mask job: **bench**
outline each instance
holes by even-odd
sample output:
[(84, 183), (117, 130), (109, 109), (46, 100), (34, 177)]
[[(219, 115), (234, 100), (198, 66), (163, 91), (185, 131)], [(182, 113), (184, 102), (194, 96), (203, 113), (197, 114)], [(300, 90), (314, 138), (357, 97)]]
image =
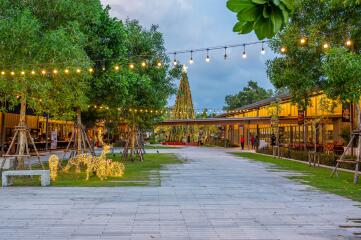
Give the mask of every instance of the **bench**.
[(10, 177), (19, 176), (40, 176), (41, 178), (41, 186), (46, 186), (50, 185), (50, 171), (48, 170), (17, 170), (15, 171), (3, 171), (2, 174), (2, 185), (3, 187), (7, 187), (9, 184), (8, 178)]

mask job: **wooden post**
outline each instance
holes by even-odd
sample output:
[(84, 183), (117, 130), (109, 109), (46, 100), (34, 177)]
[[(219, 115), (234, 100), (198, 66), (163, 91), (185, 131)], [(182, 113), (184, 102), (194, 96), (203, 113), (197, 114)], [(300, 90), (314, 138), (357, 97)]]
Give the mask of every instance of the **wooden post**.
[(6, 134), (6, 115), (5, 113), (1, 113), (1, 154), (2, 156), (5, 152), (5, 148)]
[[(21, 155), (24, 155), (25, 151), (26, 137), (26, 132), (24, 131), (20, 131), (19, 136), (19, 140), (18, 144), (19, 146), (19, 150), (18, 155), (19, 155), (16, 159), (16, 165), (18, 169), (24, 169), (25, 165), (24, 164), (24, 157)], [(21, 127), (25, 127), (26, 125), (26, 96), (23, 94), (21, 97), (20, 117), (19, 126)]]
[(46, 112), (46, 130), (45, 145), (45, 150), (48, 151), (48, 147), (49, 141), (48, 142), (49, 134), (49, 116)]

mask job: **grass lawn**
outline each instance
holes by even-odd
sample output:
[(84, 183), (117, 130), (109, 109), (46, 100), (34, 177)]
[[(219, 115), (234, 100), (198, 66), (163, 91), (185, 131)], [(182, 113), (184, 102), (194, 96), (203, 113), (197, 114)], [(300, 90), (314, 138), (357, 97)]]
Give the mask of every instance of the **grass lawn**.
[[(174, 154), (144, 154), (144, 162), (134, 161), (136, 162), (126, 161), (122, 161), (119, 153), (114, 156), (109, 153), (108, 158), (113, 158), (113, 161), (120, 161), (124, 163), (125, 167), (125, 174), (121, 177), (110, 177), (106, 180), (100, 181), (96, 176), (92, 176), (87, 182), (85, 179), (87, 174), (83, 171), (78, 174), (73, 171), (66, 173), (59, 173), (56, 182), (51, 184), (51, 186), (68, 187), (108, 187), (131, 186), (159, 186), (161, 181), (159, 171), (161, 169), (166, 165), (171, 164), (179, 164), (183, 162)], [(40, 186), (40, 179), (37, 177), (32, 178), (26, 177), (16, 177), (14, 180), (14, 186)], [(33, 167), (33, 169), (41, 169), (38, 167)], [(66, 162), (62, 165), (65, 166)]]
[(231, 153), (237, 156), (243, 157), (262, 162), (271, 163), (270, 169), (285, 170), (291, 170), (296, 172), (300, 172), (306, 174), (303, 176), (293, 176), (288, 178), (293, 179), (317, 188), (321, 190), (343, 196), (356, 201), (361, 201), (361, 181), (359, 184), (355, 185), (353, 182), (353, 174), (345, 172), (338, 171), (339, 176), (330, 177), (331, 172), (332, 170), (324, 168), (320, 168), (310, 167), (306, 164), (296, 162), (282, 159), (277, 159), (272, 157), (254, 153)]
[(151, 145), (145, 145), (144, 148), (147, 149), (178, 149), (182, 147), (174, 146), (167, 146)]

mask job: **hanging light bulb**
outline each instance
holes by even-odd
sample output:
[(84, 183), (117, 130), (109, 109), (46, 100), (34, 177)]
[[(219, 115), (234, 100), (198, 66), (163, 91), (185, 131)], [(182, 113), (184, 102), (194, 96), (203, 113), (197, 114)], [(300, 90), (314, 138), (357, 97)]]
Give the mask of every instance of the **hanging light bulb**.
[(31, 72), (32, 75), (35, 75), (36, 72), (33, 70)]
[(324, 49), (328, 49), (329, 48), (329, 44), (328, 43), (324, 43), (323, 46)]
[(306, 43), (306, 38), (302, 37), (300, 40), (300, 44), (303, 45)]
[(64, 72), (65, 74), (69, 74), (69, 70), (67, 69), (65, 69)]
[(225, 46), (224, 49), (224, 60), (227, 60), (228, 57), (227, 52), (227, 46)]
[(160, 63), (159, 61), (157, 64), (158, 67), (161, 67), (162, 65), (161, 61)]
[(5, 72), (3, 71), (2, 70), (1, 75), (5, 75)]
[(352, 41), (351, 40), (347, 40), (345, 44), (346, 44), (346, 46), (350, 47), (352, 45)]
[(244, 44), (243, 46), (244, 50), (242, 56), (243, 59), (246, 59), (247, 58), (246, 49), (246, 45)]
[(280, 53), (285, 53), (286, 52), (286, 48), (285, 47), (281, 47), (280, 51), (282, 52)]
[(119, 70), (119, 66), (117, 65), (114, 67), (115, 71), (118, 71)]
[(11, 71), (13, 72), (9, 73), (13, 76), (15, 75), (15, 72)]
[(82, 71), (78, 68), (77, 70), (76, 68), (76, 72), (79, 73)]
[(25, 72), (23, 71), (21, 71), (21, 75), (25, 75)]
[(265, 55), (266, 52), (264, 46), (264, 41), (262, 41), (262, 45), (261, 54), (264, 55)]
[(141, 64), (141, 65), (143, 68), (146, 67), (146, 62), (143, 61)]
[(92, 72), (93, 74), (94, 70), (93, 68), (89, 68), (88, 70), (91, 74)]
[(209, 49), (207, 49), (207, 51), (206, 62), (210, 62), (209, 51)]
[(134, 69), (135, 65), (134, 67), (134, 64), (130, 64), (129, 67), (130, 69)]
[(176, 52), (174, 54), (174, 58), (173, 65), (176, 66), (177, 65)]
[(194, 63), (193, 56), (193, 51), (189, 52), (191, 53), (191, 57), (190, 58), (189, 63), (192, 64)]
[(56, 70), (55, 68), (53, 71), (54, 74), (57, 74), (58, 72), (57, 68)]

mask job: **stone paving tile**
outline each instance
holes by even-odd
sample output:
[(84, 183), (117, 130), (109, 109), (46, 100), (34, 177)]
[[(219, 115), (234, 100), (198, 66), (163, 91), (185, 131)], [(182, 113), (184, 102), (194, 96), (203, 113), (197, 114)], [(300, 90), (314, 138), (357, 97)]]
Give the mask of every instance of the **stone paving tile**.
[(159, 152), (175, 152), (187, 160), (184, 164), (169, 166), (161, 170), (162, 187), (88, 188), (0, 188), (0, 239), (55, 239), (114, 239), (118, 240), (151, 239), (183, 240), (204, 239), (240, 240), (244, 239), (263, 240), (274, 240), (278, 239), (295, 240), (357, 239), (356, 233), (361, 232), (361, 224), (350, 219), (361, 219), (361, 204), (335, 195), (321, 192), (314, 188), (291, 181), (284, 177), (294, 173), (279, 171), (269, 171), (266, 164), (235, 157), (226, 153), (223, 149), (197, 148), (186, 148), (182, 149), (163, 149)]

